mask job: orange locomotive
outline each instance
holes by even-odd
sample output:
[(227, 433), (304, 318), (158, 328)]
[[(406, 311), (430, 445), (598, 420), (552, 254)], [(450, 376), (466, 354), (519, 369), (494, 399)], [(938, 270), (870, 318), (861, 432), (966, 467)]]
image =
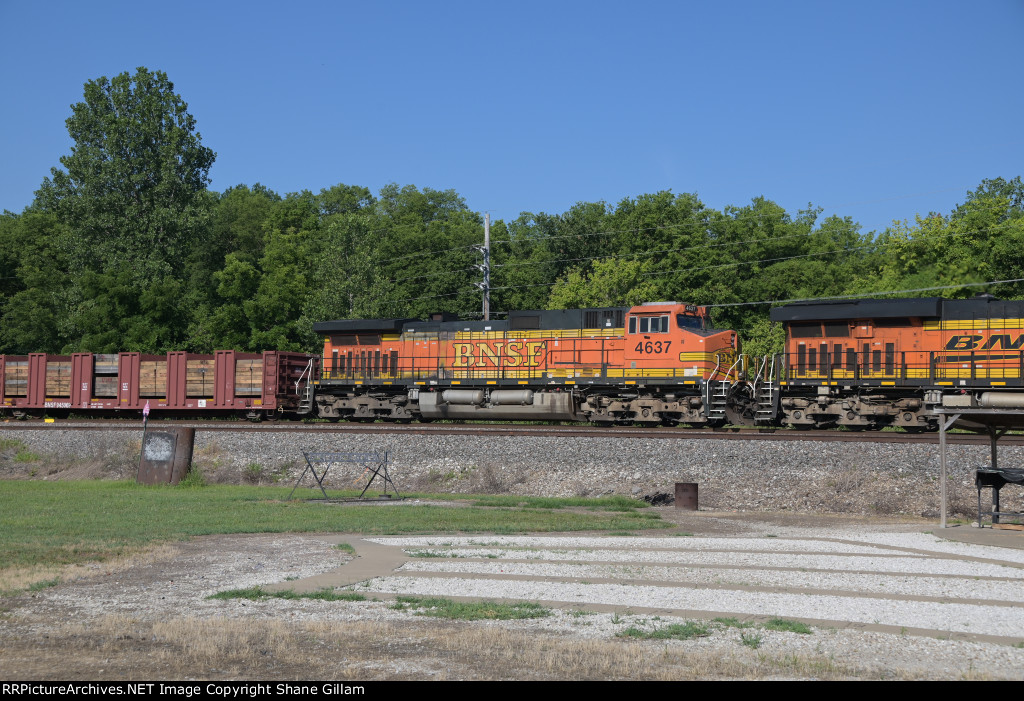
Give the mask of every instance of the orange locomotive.
[(937, 429), (937, 418), (929, 409), (938, 404), (965, 406), (1024, 406), (1024, 397), (1019, 390), (1024, 383), (1024, 300), (999, 300), (984, 294), (973, 299), (951, 300), (936, 298), (858, 300), (793, 304), (771, 310), (771, 320), (783, 322), (786, 328), (786, 354), (776, 362), (781, 369), (781, 422), (796, 426), (875, 428), (890, 425), (913, 430)]
[(707, 308), (664, 301), (640, 306), (546, 311), (513, 311), (502, 321), (462, 321), (441, 314), (426, 322), (406, 319), (342, 320), (314, 324), (314, 330), (325, 338), (316, 399), (319, 416), (334, 419), (526, 419), (581, 420), (603, 423), (716, 423), (730, 418), (727, 397), (737, 379), (738, 338), (734, 331), (712, 329)]

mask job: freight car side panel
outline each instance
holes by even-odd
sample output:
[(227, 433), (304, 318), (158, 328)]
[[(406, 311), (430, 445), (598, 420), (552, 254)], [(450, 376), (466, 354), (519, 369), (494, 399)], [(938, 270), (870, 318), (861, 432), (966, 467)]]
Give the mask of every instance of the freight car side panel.
[[(203, 414), (208, 411), (270, 411), (296, 409), (299, 403), (298, 384), (304, 377), (308, 383), (316, 369), (315, 356), (301, 353), (269, 351), (262, 354), (219, 351), (212, 355), (171, 352), (163, 356), (128, 353), (99, 356), (87, 353), (76, 353), (70, 356), (31, 354), (27, 356), (0, 356), (0, 408), (16, 411), (73, 410), (112, 411), (141, 411), (148, 403), (153, 411)], [(237, 383), (240, 369), (252, 371), (251, 392)]]

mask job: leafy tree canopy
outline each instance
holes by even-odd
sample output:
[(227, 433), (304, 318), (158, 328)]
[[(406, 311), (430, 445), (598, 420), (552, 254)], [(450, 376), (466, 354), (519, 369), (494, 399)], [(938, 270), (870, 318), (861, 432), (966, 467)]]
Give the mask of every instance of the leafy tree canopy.
[(65, 170), (53, 168), (37, 193), (38, 205), (56, 215), (76, 236), (76, 260), (93, 270), (116, 269), (137, 279), (179, 270), (188, 249), (205, 227), (204, 192), (209, 182), (208, 173), (216, 155), (202, 144), (193, 116), (164, 72), (139, 67), (133, 76), (126, 72), (109, 79), (103, 77), (85, 84), (84, 101), (72, 105), (72, 115), (65, 121), (74, 143), (70, 154), (59, 159)]

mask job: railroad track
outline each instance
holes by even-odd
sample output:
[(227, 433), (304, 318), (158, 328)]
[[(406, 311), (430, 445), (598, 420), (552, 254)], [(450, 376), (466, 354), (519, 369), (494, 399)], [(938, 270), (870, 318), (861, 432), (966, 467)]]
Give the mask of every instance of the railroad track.
[[(938, 444), (938, 433), (915, 434), (893, 431), (874, 431), (860, 432), (825, 430), (810, 431), (730, 427), (711, 429), (698, 429), (671, 427), (537, 425), (533, 424), (435, 423), (394, 424), (390, 423), (310, 423), (292, 422), (252, 423), (224, 421), (157, 420), (149, 422), (149, 429), (184, 426), (206, 431), (349, 433), (447, 435), (471, 435), (544, 436), (598, 438), (683, 440), (694, 439), (834, 442), (911, 443)], [(132, 420), (77, 421), (71, 420), (58, 420), (51, 423), (35, 420), (17, 421), (0, 421), (0, 430), (32, 430), (49, 431), (72, 430), (142, 430), (143, 422)], [(966, 433), (948, 433), (946, 441), (952, 444), (989, 444), (989, 436)], [(1024, 435), (1007, 435), (1000, 440), (1001, 445), (1024, 445)]]

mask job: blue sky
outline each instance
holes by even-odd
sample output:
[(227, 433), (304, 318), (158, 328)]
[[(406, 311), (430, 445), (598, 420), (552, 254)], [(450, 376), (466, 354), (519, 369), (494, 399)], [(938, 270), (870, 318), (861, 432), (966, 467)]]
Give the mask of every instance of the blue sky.
[(260, 182), (281, 193), (348, 183), (378, 189), (389, 182), (458, 191), (472, 209), (510, 220), (523, 211), (560, 213), (579, 201), (616, 201), (655, 191), (696, 192), (708, 206), (742, 205), (763, 194), (794, 214), (809, 203), (860, 222), (868, 232), (929, 211), (948, 212), (985, 178), (1024, 176), (1024, 0), (845, 2), (558, 2), (210, 2), (0, 2), (0, 87), (0, 208), (20, 212), (71, 144), (64, 124), (86, 81), (143, 67), (166, 72), (196, 118), (203, 142), (217, 153), (211, 188)]

